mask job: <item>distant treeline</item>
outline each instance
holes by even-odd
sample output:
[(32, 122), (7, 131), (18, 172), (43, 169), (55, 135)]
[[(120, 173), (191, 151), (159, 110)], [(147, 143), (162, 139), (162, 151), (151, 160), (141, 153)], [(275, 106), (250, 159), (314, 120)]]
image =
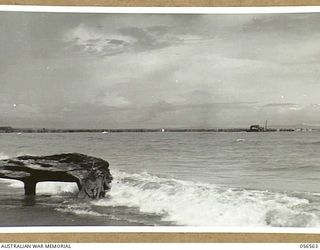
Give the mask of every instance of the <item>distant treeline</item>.
[[(247, 128), (218, 128), (200, 129), (190, 128), (182, 129), (170, 128), (166, 129), (162, 128), (154, 129), (56, 129), (40, 128), (42, 129), (34, 128), (20, 128), (4, 127), (0, 127), (0, 133), (93, 133), (108, 133), (131, 132), (254, 132), (256, 131), (251, 131)], [(305, 131), (310, 131), (310, 129), (297, 129), (289, 128), (271, 129), (271, 128), (262, 132), (274, 132), (278, 131), (282, 132)], [(312, 131), (317, 130), (316, 128)]]

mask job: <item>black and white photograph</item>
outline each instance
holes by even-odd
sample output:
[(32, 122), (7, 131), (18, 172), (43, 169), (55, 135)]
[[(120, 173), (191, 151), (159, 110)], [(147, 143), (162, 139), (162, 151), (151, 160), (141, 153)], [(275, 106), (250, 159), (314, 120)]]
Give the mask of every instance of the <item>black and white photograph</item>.
[(0, 11), (0, 228), (14, 227), (55, 226), (155, 227), (266, 228), (320, 228), (320, 12), (306, 13), (100, 13), (5, 11)]

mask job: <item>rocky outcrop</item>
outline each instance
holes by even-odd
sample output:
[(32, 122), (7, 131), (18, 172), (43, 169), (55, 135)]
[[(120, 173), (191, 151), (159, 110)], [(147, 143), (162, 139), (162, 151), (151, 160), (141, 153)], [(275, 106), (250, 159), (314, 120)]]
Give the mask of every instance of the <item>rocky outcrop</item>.
[(60, 154), (45, 156), (31, 156), (27, 155), (3, 160), (0, 160), (0, 178), (3, 178), (17, 180), (24, 182), (25, 195), (36, 195), (36, 184), (39, 182), (49, 181), (68, 182), (76, 182), (79, 189), (78, 197), (84, 198), (88, 197), (93, 199), (104, 197), (106, 192), (111, 188), (112, 176), (109, 170), (109, 163), (102, 159), (89, 156), (77, 153), (69, 153), (65, 154)]

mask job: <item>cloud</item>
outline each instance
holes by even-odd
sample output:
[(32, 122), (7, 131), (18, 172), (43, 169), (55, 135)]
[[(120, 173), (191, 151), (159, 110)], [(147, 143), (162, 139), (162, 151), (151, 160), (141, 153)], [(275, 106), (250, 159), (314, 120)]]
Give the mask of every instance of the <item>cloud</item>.
[(99, 103), (104, 106), (115, 107), (126, 107), (130, 105), (131, 103), (128, 99), (124, 97), (119, 95), (117, 92), (113, 91), (107, 91), (100, 93), (97, 95), (97, 99), (95, 100), (94, 101), (95, 104)]
[(95, 26), (91, 26), (85, 24), (81, 24), (76, 27), (65, 32), (63, 39), (68, 45), (68, 49), (77, 52), (81, 52), (88, 55), (109, 56), (129, 52), (141, 52), (159, 49), (186, 42), (195, 42), (203, 39), (201, 36), (175, 33), (169, 26), (159, 25), (143, 27), (138, 27), (128, 26), (106, 31), (105, 29), (100, 29)]
[(125, 51), (129, 51), (132, 47), (135, 41), (132, 37), (123, 35), (119, 33), (113, 33), (103, 32), (98, 29), (94, 27), (90, 27), (84, 24), (80, 24), (80, 25), (66, 32), (63, 37), (63, 40), (69, 44), (69, 48), (77, 52), (81, 52), (86, 54), (99, 55), (111, 55), (121, 53)]
[[(166, 124), (171, 124), (171, 126), (177, 126), (177, 124), (183, 125), (185, 127), (192, 126), (209, 127), (221, 125), (226, 120), (232, 120), (236, 111), (238, 113), (244, 113), (249, 111), (247, 110), (253, 110), (254, 103), (248, 102), (223, 103), (217, 102), (204, 103), (196, 102), (193, 103), (187, 102), (177, 104), (169, 103), (162, 100), (147, 107), (136, 107), (137, 111), (139, 110), (139, 115), (136, 119), (132, 119), (137, 123), (143, 123), (148, 125), (155, 124), (162, 124), (164, 127)], [(232, 114), (229, 117), (225, 116), (226, 112)], [(215, 119), (219, 117), (219, 120)]]
[[(246, 15), (184, 15), (70, 14), (19, 13), (15, 15), (0, 13), (0, 23), (11, 23), (0, 30), (0, 42), (5, 60), (0, 61), (1, 90), (0, 100), (7, 105), (2, 105), (1, 112), (9, 112), (13, 124), (23, 125), (69, 127), (133, 127), (182, 126), (235, 126), (267, 120), (280, 124), (303, 121), (308, 122), (318, 122), (319, 108), (310, 104), (318, 102), (320, 90), (319, 50), (320, 34), (317, 30), (320, 14)], [(15, 110), (8, 103), (12, 102), (19, 104)], [(14, 122), (20, 119), (20, 124)]]
[(303, 110), (303, 106), (302, 108), (300, 105), (293, 103), (271, 103), (261, 106), (264, 108), (269, 108), (276, 109), (280, 112), (294, 111), (298, 111)]
[(20, 103), (0, 103), (0, 113), (5, 115), (7, 117), (25, 117), (34, 116), (39, 114), (39, 110), (38, 108), (31, 105), (24, 104)]

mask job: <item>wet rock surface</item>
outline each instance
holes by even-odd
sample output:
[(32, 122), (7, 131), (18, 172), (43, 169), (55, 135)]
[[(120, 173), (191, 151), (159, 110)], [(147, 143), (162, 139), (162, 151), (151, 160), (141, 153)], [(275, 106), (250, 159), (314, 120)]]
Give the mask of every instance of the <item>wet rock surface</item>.
[(27, 155), (3, 160), (0, 160), (0, 178), (18, 180), (24, 182), (25, 195), (36, 195), (36, 184), (39, 182), (49, 181), (72, 182), (76, 182), (79, 189), (78, 197), (83, 198), (92, 198), (92, 199), (104, 197), (107, 191), (111, 188), (112, 176), (109, 170), (109, 163), (103, 159), (77, 153), (68, 153), (45, 156), (31, 156)]

